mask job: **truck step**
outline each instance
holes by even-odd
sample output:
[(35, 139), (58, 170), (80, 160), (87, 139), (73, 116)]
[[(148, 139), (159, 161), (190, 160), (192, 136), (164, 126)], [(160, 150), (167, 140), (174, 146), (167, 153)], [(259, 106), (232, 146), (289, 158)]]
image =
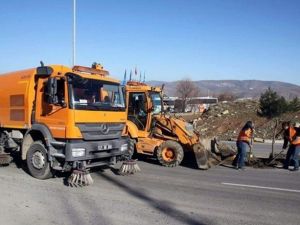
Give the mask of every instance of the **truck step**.
[(62, 148), (65, 147), (66, 143), (64, 142), (53, 141), (49, 143), (51, 144), (51, 145), (58, 148)]

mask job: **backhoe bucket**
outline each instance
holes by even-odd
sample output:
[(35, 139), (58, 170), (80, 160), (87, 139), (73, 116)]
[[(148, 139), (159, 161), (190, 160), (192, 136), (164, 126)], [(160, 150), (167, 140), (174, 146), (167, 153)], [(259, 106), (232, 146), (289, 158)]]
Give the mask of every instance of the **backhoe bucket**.
[(201, 143), (198, 143), (193, 145), (193, 150), (197, 164), (199, 169), (206, 170), (210, 168), (209, 161), (209, 153)]
[(128, 175), (133, 174), (139, 171), (141, 171), (140, 168), (137, 163), (137, 160), (135, 160), (131, 159), (131, 160), (124, 161), (119, 170), (119, 174), (122, 175)]
[(68, 181), (69, 186), (74, 187), (79, 187), (88, 186), (92, 184), (93, 184), (93, 180), (89, 172), (89, 171), (85, 170), (87, 171), (77, 170), (73, 170), (72, 174), (69, 177), (67, 181)]

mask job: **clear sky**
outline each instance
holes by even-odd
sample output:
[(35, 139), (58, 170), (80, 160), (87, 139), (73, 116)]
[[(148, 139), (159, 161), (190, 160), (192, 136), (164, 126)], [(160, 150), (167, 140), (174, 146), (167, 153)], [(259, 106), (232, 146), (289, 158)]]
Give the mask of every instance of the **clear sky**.
[[(146, 80), (158, 80), (171, 81), (188, 77), (194, 80), (221, 79), (245, 79), (276, 80), (294, 83), (300, 85), (300, 0), (158, 0), (77, 0), (77, 64), (89, 66), (95, 61), (102, 63), (112, 74), (121, 79), (125, 69), (130, 70), (137, 66), (138, 70), (146, 71)], [(65, 64), (71, 66), (72, 60), (72, 0), (2, 0), (0, 6), (0, 73), (38, 66), (41, 59), (46, 64)]]

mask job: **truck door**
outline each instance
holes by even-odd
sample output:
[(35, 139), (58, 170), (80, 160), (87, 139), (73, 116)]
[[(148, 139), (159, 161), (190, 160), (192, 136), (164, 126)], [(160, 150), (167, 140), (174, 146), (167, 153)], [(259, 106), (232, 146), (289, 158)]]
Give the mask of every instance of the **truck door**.
[(47, 86), (49, 79), (44, 78), (40, 78), (38, 81), (36, 98), (35, 113), (35, 123), (40, 123), (46, 125), (51, 132), (54, 138), (66, 138), (66, 127), (68, 119), (68, 114), (67, 107), (68, 103), (67, 92), (67, 86), (66, 82), (64, 78), (55, 78), (56, 86), (54, 96), (52, 96), (55, 102), (49, 103), (48, 97), (46, 92)]

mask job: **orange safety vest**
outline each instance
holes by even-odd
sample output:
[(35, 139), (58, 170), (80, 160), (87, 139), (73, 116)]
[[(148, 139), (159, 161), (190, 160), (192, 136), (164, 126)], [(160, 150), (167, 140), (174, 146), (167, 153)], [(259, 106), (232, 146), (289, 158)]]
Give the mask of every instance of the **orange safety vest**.
[(300, 136), (297, 136), (297, 133), (295, 128), (291, 127), (289, 127), (289, 136), (288, 138), (291, 144), (294, 145), (300, 145)]
[(249, 143), (251, 142), (252, 134), (252, 130), (249, 128), (245, 130), (241, 130), (237, 139), (239, 141), (244, 141)]

